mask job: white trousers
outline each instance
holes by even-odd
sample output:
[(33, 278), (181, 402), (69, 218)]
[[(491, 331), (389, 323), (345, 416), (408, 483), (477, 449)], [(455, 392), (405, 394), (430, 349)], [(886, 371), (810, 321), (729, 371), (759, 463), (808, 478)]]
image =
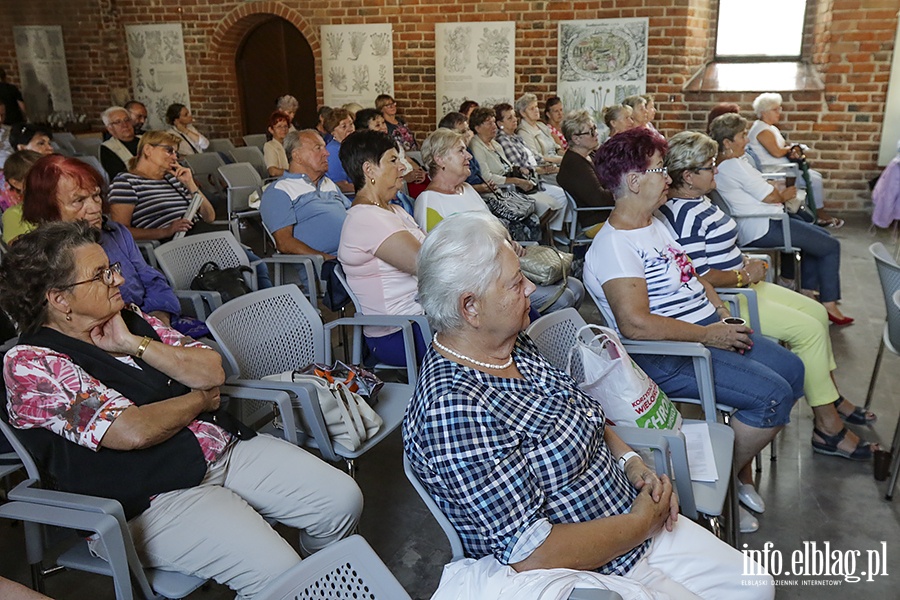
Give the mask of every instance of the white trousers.
[[(772, 600), (775, 595), (774, 579), (769, 575), (744, 575), (745, 559), (743, 554), (720, 540), (704, 528), (681, 515), (671, 532), (664, 531), (654, 537), (649, 550), (626, 576), (640, 583), (654, 592), (654, 599), (691, 600)], [(755, 574), (763, 571), (754, 562), (753, 567), (746, 570)]]
[(304, 549), (314, 551), (342, 538), (354, 529), (361, 513), (363, 501), (361, 492), (352, 478), (302, 449), (275, 437), (260, 435), (250, 440), (236, 443), (209, 470), (202, 483), (197, 487), (165, 493), (156, 497), (146, 511), (128, 523), (144, 565), (213, 579), (230, 587), (244, 598), (252, 598), (277, 576), (298, 563), (300, 558), (294, 550), (262, 517), (269, 517), (301, 531), (301, 544)]
[(554, 231), (561, 230), (566, 217), (567, 199), (565, 193), (561, 187), (545, 183), (544, 186), (544, 191), (538, 191), (531, 195), (535, 202), (535, 211), (540, 217), (549, 210), (558, 211), (549, 222), (549, 228)]

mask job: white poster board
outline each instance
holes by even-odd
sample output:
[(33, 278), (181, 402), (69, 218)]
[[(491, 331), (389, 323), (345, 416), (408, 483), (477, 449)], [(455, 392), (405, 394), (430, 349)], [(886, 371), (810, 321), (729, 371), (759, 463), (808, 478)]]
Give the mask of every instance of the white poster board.
[(73, 121), (74, 117), (61, 26), (15, 26), (13, 30), (18, 67), (23, 97), (27, 111), (28, 119), (33, 122), (62, 121)]
[(182, 31), (182, 27), (180, 23), (126, 26), (126, 31), (134, 97), (146, 105), (148, 112), (148, 120), (144, 130), (166, 129), (170, 126), (165, 121), (165, 113), (168, 106), (174, 103), (180, 103), (190, 108), (190, 101)]
[(898, 24), (894, 46), (891, 71), (882, 128), (878, 161), (878, 166), (884, 167), (898, 154), (898, 142), (900, 142), (900, 57), (898, 57), (898, 49), (900, 49), (900, 24)]
[(456, 111), (465, 100), (476, 100), (480, 105), (489, 106), (503, 102), (514, 103), (515, 67), (515, 21), (503, 22), (444, 23), (435, 25), (436, 93), (437, 117), (438, 122), (447, 112)]
[(561, 98), (566, 111), (581, 109), (588, 110), (600, 127), (604, 129), (602, 116), (603, 108), (620, 102), (628, 96), (646, 93), (648, 33), (648, 18), (642, 18), (560, 21), (558, 37), (558, 78), (557, 93)]
[(353, 101), (365, 107), (374, 107), (375, 98), (381, 94), (394, 95), (392, 24), (355, 24), (351, 25), (330, 25), (321, 27), (323, 88), (324, 102), (327, 106), (338, 107)]

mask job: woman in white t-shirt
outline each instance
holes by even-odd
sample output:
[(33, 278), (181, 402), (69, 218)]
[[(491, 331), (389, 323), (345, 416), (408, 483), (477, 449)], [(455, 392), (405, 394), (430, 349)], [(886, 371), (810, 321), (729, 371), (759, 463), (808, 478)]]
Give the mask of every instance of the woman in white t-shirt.
[[(748, 142), (747, 121), (737, 114), (729, 113), (717, 117), (710, 125), (710, 136), (719, 144), (719, 153), (717, 157), (718, 171), (715, 177), (717, 189), (729, 207), (738, 224), (738, 241), (741, 246), (772, 247), (784, 246), (783, 223), (777, 217), (784, 213), (783, 204), (796, 196), (795, 186), (780, 189), (767, 182), (744, 156)], [(837, 304), (841, 297), (840, 274), (840, 242), (823, 229), (793, 217), (789, 220), (791, 244), (802, 251), (801, 286), (811, 296), (817, 293), (819, 300), (827, 310), (830, 322), (840, 326), (850, 324), (855, 320), (844, 315)], [(791, 261), (784, 261), (788, 271), (781, 273), (789, 278), (793, 277)]]
[[(712, 286), (698, 279), (689, 258), (664, 225), (652, 215), (666, 200), (670, 180), (663, 162), (667, 146), (662, 136), (641, 126), (615, 135), (598, 149), (594, 162), (601, 185), (612, 192), (616, 203), (607, 222), (594, 239), (585, 259), (585, 282), (605, 317), (623, 336), (634, 339), (688, 341), (706, 344), (711, 354), (717, 402), (737, 409), (731, 422), (735, 435), (734, 461), (745, 494), (753, 497), (754, 510), (761, 513), (766, 505), (752, 487), (751, 459), (788, 423), (794, 402), (803, 395), (804, 367), (799, 358), (744, 325), (725, 324), (721, 319), (730, 315)], [(633, 359), (669, 396), (700, 397), (690, 357), (634, 355)], [(748, 533), (758, 529), (758, 521), (745, 510), (741, 517), (741, 530)]]
[[(466, 136), (450, 129), (440, 128), (428, 137), (422, 147), (423, 161), (431, 179), (428, 188), (416, 198), (415, 211), (416, 222), (428, 233), (442, 220), (454, 214), (475, 211), (490, 212), (482, 198), (466, 180), (470, 174), (470, 162), (472, 158), (466, 147)], [(579, 307), (584, 297), (584, 287), (579, 279), (568, 276), (565, 289), (560, 292), (560, 285), (538, 286), (531, 298), (532, 306), (542, 314), (569, 307)], [(513, 244), (519, 257), (526, 252), (517, 242)]]
[[(425, 234), (406, 211), (390, 202), (403, 184), (404, 167), (400, 160), (397, 142), (382, 131), (367, 130), (353, 133), (343, 140), (340, 149), (341, 164), (354, 185), (356, 196), (343, 224), (338, 252), (338, 258), (343, 267), (349, 287), (358, 298), (363, 315), (423, 315), (424, 311), (417, 300), (416, 258)], [(400, 327), (369, 327), (365, 329), (366, 344), (379, 361), (395, 365), (405, 365), (405, 356)], [(420, 361), (426, 349), (421, 330), (414, 324), (416, 354)]]

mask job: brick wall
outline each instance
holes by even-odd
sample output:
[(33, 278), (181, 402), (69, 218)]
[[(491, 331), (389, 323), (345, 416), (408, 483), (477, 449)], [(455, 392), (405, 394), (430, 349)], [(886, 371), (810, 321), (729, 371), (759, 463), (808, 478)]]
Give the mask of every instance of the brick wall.
[[(682, 93), (682, 86), (711, 56), (715, 30), (715, 0), (491, 1), (467, 0), (335, 0), (234, 1), (198, 0), (32, 0), (2, 3), (0, 21), (6, 24), (62, 24), (67, 49), (68, 67), (75, 111), (96, 115), (130, 83), (123, 25), (156, 22), (182, 22), (185, 40), (192, 105), (198, 124), (214, 137), (224, 136), (239, 140), (242, 133), (233, 58), (243, 36), (257, 23), (275, 14), (291, 22), (306, 36), (316, 56), (320, 56), (319, 27), (324, 24), (391, 22), (394, 29), (395, 90), (403, 114), (422, 138), (436, 120), (434, 97), (434, 22), (487, 21), (516, 19), (516, 94), (529, 90), (543, 96), (554, 91), (556, 80), (556, 33), (559, 20), (630, 17), (650, 17), (648, 90), (657, 95), (658, 125), (666, 133), (705, 126), (707, 109), (721, 101), (739, 102), (749, 118), (753, 94)], [(826, 86), (824, 91), (785, 94), (784, 133), (813, 147), (812, 159), (825, 176), (829, 205), (835, 209), (860, 210), (869, 202), (865, 181), (877, 174), (876, 160), (897, 20), (898, 0), (810, 0), (805, 53), (819, 68)], [(10, 67), (11, 81), (17, 81), (12, 36), (0, 37), (0, 63)], [(321, 99), (321, 73), (316, 76)]]

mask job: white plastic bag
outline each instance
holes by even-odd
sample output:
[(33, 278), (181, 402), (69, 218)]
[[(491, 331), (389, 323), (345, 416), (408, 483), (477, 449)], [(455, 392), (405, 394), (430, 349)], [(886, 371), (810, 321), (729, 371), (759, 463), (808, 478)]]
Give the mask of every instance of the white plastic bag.
[[(583, 390), (600, 403), (607, 417), (616, 424), (644, 428), (681, 430), (682, 417), (671, 401), (629, 356), (616, 333), (612, 329), (590, 324), (579, 329), (575, 343), (570, 352), (567, 370), (571, 376), (571, 362), (575, 353), (581, 359), (586, 379), (579, 384)], [(585, 331), (594, 332), (593, 336), (588, 342), (581, 337)]]

